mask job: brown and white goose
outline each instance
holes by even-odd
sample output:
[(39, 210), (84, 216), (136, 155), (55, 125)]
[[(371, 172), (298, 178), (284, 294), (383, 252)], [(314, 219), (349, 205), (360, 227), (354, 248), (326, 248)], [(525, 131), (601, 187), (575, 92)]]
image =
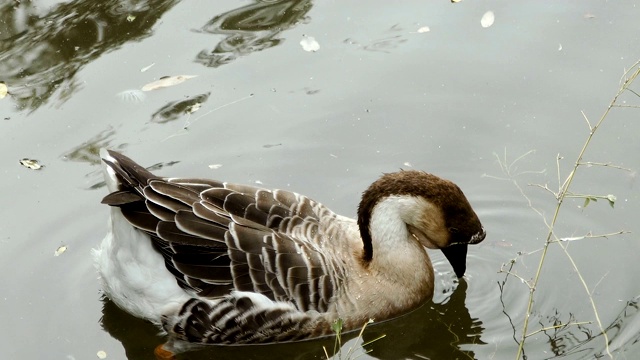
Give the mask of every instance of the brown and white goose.
[(383, 320), (397, 316), (414, 309), (432, 297), (434, 280), (433, 269), (425, 248), (442, 249), (458, 277), (465, 273), (467, 245), (478, 243), (485, 238), (485, 231), (462, 191), (454, 183), (423, 172), (405, 171), (383, 175), (363, 193), (357, 221), (334, 213), (322, 204), (296, 193), (201, 179), (157, 177), (124, 155), (103, 149), (104, 173), (110, 193), (101, 201), (111, 206), (110, 231), (93, 254), (105, 294), (125, 311), (159, 325), (168, 335), (168, 341), (158, 351), (178, 352), (187, 350), (194, 344), (242, 344), (292, 341), (330, 334), (332, 322), (341, 317), (345, 331), (362, 326), (368, 319)]

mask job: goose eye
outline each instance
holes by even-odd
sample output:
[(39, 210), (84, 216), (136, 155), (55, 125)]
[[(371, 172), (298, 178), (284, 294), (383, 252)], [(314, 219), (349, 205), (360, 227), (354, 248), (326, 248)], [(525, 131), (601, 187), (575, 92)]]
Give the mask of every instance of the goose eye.
[(450, 227), (449, 230), (450, 233), (457, 233), (458, 231), (458, 229), (454, 227)]

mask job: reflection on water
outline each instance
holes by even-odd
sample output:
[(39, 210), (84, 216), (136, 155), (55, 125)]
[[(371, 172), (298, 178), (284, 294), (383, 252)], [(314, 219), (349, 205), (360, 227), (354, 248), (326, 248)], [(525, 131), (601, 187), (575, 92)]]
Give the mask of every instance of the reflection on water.
[[(362, 336), (365, 343), (384, 335), (385, 337), (366, 346), (366, 350), (371, 350), (369, 355), (379, 359), (441, 359), (443, 354), (448, 354), (450, 359), (476, 359), (472, 346), (484, 344), (480, 337), (484, 329), (480, 320), (471, 317), (465, 305), (467, 286), (466, 281), (462, 280), (447, 302), (440, 304), (428, 303), (416, 310), (402, 317), (368, 326)], [(323, 353), (322, 346), (332, 349), (335, 340), (331, 337), (322, 339), (285, 344), (237, 346), (209, 346), (199, 350), (183, 354), (178, 358), (199, 359), (208, 359), (214, 356), (219, 358), (270, 359), (295, 359), (320, 358)], [(163, 338), (157, 335), (158, 329), (147, 321), (138, 319), (124, 312), (106, 298), (104, 302), (102, 327), (122, 343), (129, 359), (153, 359), (153, 349), (164, 342)], [(356, 336), (359, 330), (343, 335), (343, 343)]]
[[(608, 351), (615, 357), (617, 352), (625, 352), (625, 348), (629, 348), (640, 340), (640, 295), (627, 302), (611, 324), (605, 327), (604, 331), (609, 339), (604, 338), (595, 321), (582, 321), (572, 312), (565, 313), (556, 307), (552, 314), (532, 314), (532, 321), (536, 321), (539, 326), (540, 330), (532, 330), (525, 342), (539, 344), (541, 340), (548, 345), (549, 358), (565, 357), (572, 358), (609, 358), (604, 344), (605, 340), (609, 342)], [(511, 276), (507, 275), (499, 284), (503, 313), (509, 320), (514, 343), (519, 345), (521, 329), (521, 324), (514, 325), (514, 320), (505, 306), (504, 293), (508, 281)], [(523, 352), (523, 359), (527, 359), (527, 348), (526, 343)]]
[(33, 111), (53, 98), (61, 102), (68, 100), (81, 86), (75, 75), (83, 66), (109, 51), (113, 50), (130, 41), (137, 41), (151, 35), (151, 28), (165, 12), (176, 4), (177, 0), (104, 1), (78, 0), (60, 4), (50, 7), (37, 7), (32, 1), (8, 2), (0, 5), (0, 71), (19, 110)]
[(275, 37), (282, 32), (306, 20), (305, 15), (312, 7), (312, 0), (287, 0), (283, 1), (263, 1), (226, 12), (215, 17), (202, 27), (200, 32), (225, 35), (226, 37), (215, 46), (213, 50), (203, 50), (195, 57), (197, 62), (209, 67), (217, 67), (228, 63), (241, 56), (273, 47), (279, 44), (283, 40)]
[(184, 114), (190, 114), (196, 111), (209, 97), (210, 93), (206, 93), (190, 97), (184, 100), (174, 101), (168, 103), (157, 111), (151, 116), (151, 123), (165, 123), (177, 120)]
[(94, 165), (99, 165), (101, 162), (99, 154), (99, 150), (104, 147), (108, 147), (113, 150), (122, 151), (125, 147), (125, 145), (121, 145), (117, 147), (111, 147), (110, 145), (116, 133), (113, 128), (109, 127), (109, 128), (101, 132), (90, 139), (75, 147), (64, 154), (63, 154), (62, 158), (67, 161), (84, 162)]

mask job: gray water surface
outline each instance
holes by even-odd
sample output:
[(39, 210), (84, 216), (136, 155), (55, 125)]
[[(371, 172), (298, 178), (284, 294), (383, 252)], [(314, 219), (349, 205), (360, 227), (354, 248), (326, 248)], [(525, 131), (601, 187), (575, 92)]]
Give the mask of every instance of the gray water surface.
[[(569, 173), (590, 131), (581, 111), (595, 125), (618, 90), (623, 72), (640, 59), (639, 4), (634, 1), (527, 2), (371, 1), (79, 1), (6, 2), (0, 6), (0, 80), (6, 83), (11, 94), (0, 100), (0, 204), (0, 357), (8, 359), (95, 359), (101, 350), (111, 359), (153, 359), (153, 348), (164, 341), (152, 325), (125, 314), (101, 296), (90, 253), (107, 231), (108, 208), (99, 202), (104, 195), (97, 151), (101, 147), (117, 148), (162, 176), (206, 177), (296, 191), (316, 199), (341, 214), (354, 216), (361, 191), (382, 173), (409, 168), (424, 170), (455, 181), (466, 193), (488, 232), (486, 241), (470, 248), (467, 275), (458, 283), (440, 251), (431, 252), (437, 275), (434, 301), (401, 318), (368, 327), (365, 341), (386, 333), (386, 337), (367, 347), (370, 357), (381, 359), (515, 359), (528, 302), (528, 282), (534, 277), (548, 230), (542, 217), (532, 210), (528, 201), (550, 222), (557, 203), (550, 192), (528, 184), (546, 185), (555, 192)], [(629, 170), (598, 166), (579, 168), (571, 189), (575, 194), (616, 195), (614, 208), (601, 198), (585, 207), (583, 198), (565, 200), (554, 233), (561, 238), (629, 231), (622, 235), (565, 242), (575, 266), (557, 243), (550, 246), (536, 290), (528, 334), (546, 328), (526, 340), (525, 353), (528, 359), (585, 359), (608, 355), (601, 328), (606, 331), (613, 359), (633, 359), (638, 354), (640, 274), (638, 235), (640, 146), (639, 108), (613, 108), (589, 146), (583, 161), (614, 164)], [(332, 339), (291, 344), (242, 347), (217, 347), (180, 355), (178, 359), (231, 358), (323, 358), (322, 345), (332, 347)], [(142, 93), (136, 91), (162, 76), (198, 75), (180, 84)], [(640, 82), (618, 100), (622, 105), (639, 105)], [(37, 159), (45, 168), (33, 171), (18, 163), (23, 158)], [(488, 10), (495, 14), (495, 23), (484, 29), (479, 21)], [(305, 51), (300, 43), (313, 37), (319, 45), (318, 51)], [(498, 158), (510, 165), (512, 178), (502, 172)], [(502, 266), (520, 277), (499, 273)], [(589, 296), (593, 299), (601, 325), (597, 321)]]

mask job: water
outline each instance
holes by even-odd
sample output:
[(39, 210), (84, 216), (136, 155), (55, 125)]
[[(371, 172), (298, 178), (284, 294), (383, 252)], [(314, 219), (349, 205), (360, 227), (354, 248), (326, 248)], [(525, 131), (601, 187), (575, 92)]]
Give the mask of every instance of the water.
[[(585, 1), (578, 3), (444, 2), (317, 2), (303, 1), (263, 2), (153, 1), (118, 1), (25, 2), (0, 4), (0, 80), (7, 82), (11, 95), (0, 100), (0, 161), (4, 164), (0, 195), (0, 304), (2, 359), (91, 359), (104, 350), (109, 359), (153, 359), (153, 348), (162, 342), (154, 327), (124, 313), (101, 297), (89, 252), (105, 235), (108, 209), (99, 203), (104, 194), (96, 150), (105, 146), (122, 151), (161, 175), (207, 177), (297, 191), (324, 203), (340, 214), (354, 216), (360, 193), (381, 173), (409, 167), (428, 171), (457, 182), (467, 195), (488, 232), (486, 241), (469, 249), (468, 274), (458, 283), (441, 252), (431, 252), (437, 276), (435, 300), (402, 318), (368, 326), (364, 340), (387, 336), (366, 347), (370, 357), (382, 359), (514, 359), (522, 331), (531, 280), (536, 273), (547, 230), (543, 219), (530, 208), (528, 201), (550, 221), (556, 204), (552, 194), (529, 183), (558, 191), (558, 163), (563, 182), (590, 131), (581, 111), (595, 124), (618, 89), (623, 70), (640, 58), (637, 30), (638, 4)], [(566, 243), (571, 259), (555, 244), (550, 247), (536, 290), (525, 352), (528, 359), (568, 358), (577, 360), (606, 354), (605, 342), (588, 295), (592, 297), (614, 358), (632, 359), (638, 351), (638, 223), (638, 108), (615, 108), (590, 144), (584, 161), (616, 164), (632, 171), (596, 166), (579, 168), (572, 190), (575, 194), (616, 195), (614, 209), (602, 198), (583, 209), (584, 199), (566, 199), (555, 229), (558, 238), (631, 231), (622, 235)], [(333, 348), (332, 338), (295, 344), (210, 349), (184, 355), (179, 358), (322, 358), (322, 345)], [(136, 101), (123, 101), (118, 95), (166, 76), (198, 75), (180, 84), (136, 95)], [(46, 167), (36, 172), (18, 164), (21, 158), (34, 158)], [(321, 47), (315, 52), (304, 51), (299, 41), (313, 36)], [(480, 18), (491, 9), (496, 21), (489, 29), (480, 27)], [(502, 171), (498, 158), (507, 165), (528, 200)], [(628, 92), (619, 103), (638, 106), (638, 97)], [(53, 256), (60, 246), (67, 246), (65, 253)], [(507, 268), (522, 279), (499, 271)]]

